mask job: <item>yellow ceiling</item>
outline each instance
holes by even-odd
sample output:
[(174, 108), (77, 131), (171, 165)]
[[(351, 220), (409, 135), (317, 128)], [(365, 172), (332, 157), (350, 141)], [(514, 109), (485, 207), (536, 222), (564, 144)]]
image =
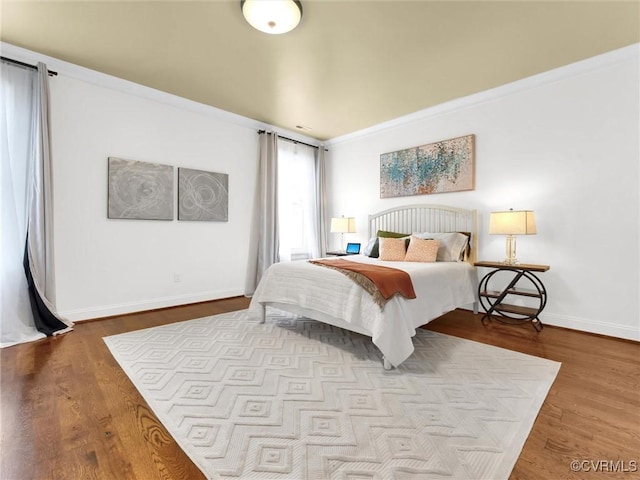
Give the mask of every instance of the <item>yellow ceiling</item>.
[(294, 131), (299, 124), (313, 128), (304, 134), (323, 140), (340, 136), (450, 100), (491, 88), (640, 41), (640, 1), (430, 1), (302, 0), (304, 15), (298, 29), (276, 37), (256, 31), (243, 20), (239, 0), (192, 1), (1, 1), (0, 39), (5, 42)]

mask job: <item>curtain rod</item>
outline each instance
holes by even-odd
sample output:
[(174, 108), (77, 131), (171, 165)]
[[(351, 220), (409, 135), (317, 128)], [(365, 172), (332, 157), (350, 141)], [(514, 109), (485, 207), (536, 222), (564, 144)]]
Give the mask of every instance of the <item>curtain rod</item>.
[[(290, 138), (284, 136), (278, 135), (278, 137), (292, 142), (301, 144), (315, 148), (321, 148), (321, 147)], [(273, 132), (268, 132), (265, 130), (258, 130), (257, 133), (260, 134), (267, 133), (265, 134), (270, 134)], [(328, 151), (328, 149), (324, 148), (324, 151)]]
[[(12, 59), (7, 57), (1, 56), (0, 58), (3, 62), (4, 61), (18, 65), (32, 69), (37, 69), (37, 66), (36, 66), (26, 63)], [(47, 70), (49, 76), (56, 76), (59, 74), (56, 72), (51, 70)]]

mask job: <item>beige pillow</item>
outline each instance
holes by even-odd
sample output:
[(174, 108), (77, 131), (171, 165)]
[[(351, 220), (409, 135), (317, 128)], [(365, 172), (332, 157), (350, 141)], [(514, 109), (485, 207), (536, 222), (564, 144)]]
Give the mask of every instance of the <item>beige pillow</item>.
[(437, 257), (440, 241), (431, 239), (421, 239), (412, 235), (410, 241), (404, 260), (414, 262), (435, 262)]
[(406, 250), (406, 240), (403, 238), (391, 238), (379, 237), (379, 259), (386, 261), (404, 261)]

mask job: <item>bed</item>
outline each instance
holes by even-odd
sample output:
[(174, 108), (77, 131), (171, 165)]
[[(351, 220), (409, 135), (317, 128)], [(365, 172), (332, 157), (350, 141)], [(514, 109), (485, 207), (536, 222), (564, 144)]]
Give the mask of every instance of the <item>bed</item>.
[(368, 216), (368, 238), (375, 238), (378, 231), (388, 231), (408, 234), (428, 232), (431, 237), (448, 232), (465, 232), (470, 240), (461, 261), (439, 261), (431, 263), (396, 261), (385, 261), (362, 254), (340, 257), (349, 261), (386, 266), (408, 272), (416, 294), (416, 299), (407, 299), (398, 295), (392, 297), (382, 309), (364, 289), (339, 271), (303, 261), (283, 262), (272, 265), (264, 274), (252, 298), (248, 311), (250, 316), (265, 321), (267, 308), (271, 307), (369, 336), (381, 352), (385, 369), (396, 367), (410, 357), (414, 349), (412, 339), (418, 327), (458, 307), (472, 307), (477, 313), (477, 276), (473, 265), (477, 252), (477, 211), (439, 205), (409, 205), (390, 209)]

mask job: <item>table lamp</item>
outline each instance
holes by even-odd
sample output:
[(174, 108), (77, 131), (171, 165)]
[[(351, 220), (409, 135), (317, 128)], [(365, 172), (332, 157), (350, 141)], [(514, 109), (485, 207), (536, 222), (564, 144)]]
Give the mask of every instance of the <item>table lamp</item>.
[(536, 227), (535, 223), (534, 212), (529, 210), (515, 211), (511, 208), (509, 211), (491, 212), (490, 217), (489, 234), (494, 234), (507, 235), (506, 240), (506, 257), (503, 263), (510, 265), (515, 265), (519, 263), (516, 257), (516, 239), (515, 235), (527, 235), (536, 234)]
[(355, 222), (355, 217), (335, 217), (331, 219), (330, 232), (333, 233), (341, 233), (341, 248), (345, 247), (344, 246), (344, 233), (356, 233)]

